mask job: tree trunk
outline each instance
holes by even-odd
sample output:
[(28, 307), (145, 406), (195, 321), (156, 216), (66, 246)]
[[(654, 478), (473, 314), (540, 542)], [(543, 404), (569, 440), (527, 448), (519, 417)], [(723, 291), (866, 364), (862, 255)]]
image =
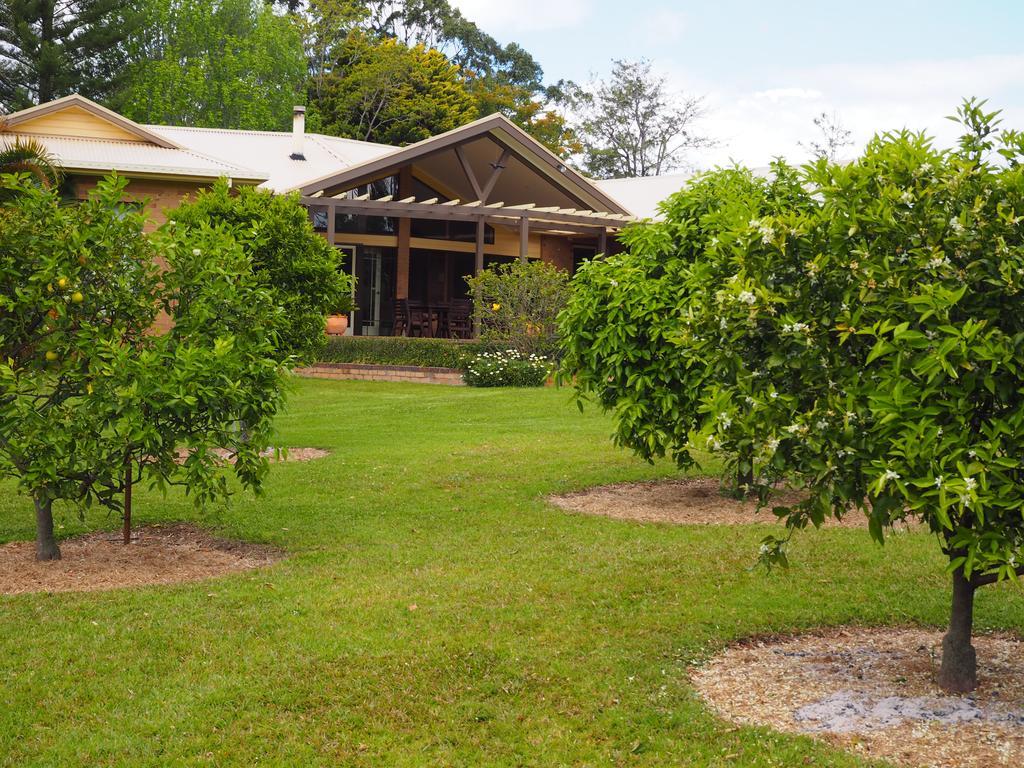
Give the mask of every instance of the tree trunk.
[(132, 517), (132, 462), (130, 458), (126, 462), (124, 488), (124, 496), (123, 523), (122, 532), (124, 545), (129, 545), (131, 541)]
[(952, 607), (949, 628), (943, 640), (941, 665), (938, 675), (938, 682), (941, 688), (950, 693), (969, 693), (977, 687), (977, 672), (976, 653), (971, 643), (973, 619), (973, 604), (976, 587), (964, 576), (962, 568), (958, 568), (953, 574)]
[(37, 546), (36, 559), (40, 561), (48, 561), (61, 559), (60, 549), (55, 540), (52, 513), (52, 500), (48, 498), (42, 498), (34, 495), (34, 501), (36, 517), (36, 540)]
[(749, 494), (754, 481), (753, 460), (753, 449), (742, 449), (737, 460), (735, 486), (732, 490), (732, 497), (738, 499), (745, 499)]

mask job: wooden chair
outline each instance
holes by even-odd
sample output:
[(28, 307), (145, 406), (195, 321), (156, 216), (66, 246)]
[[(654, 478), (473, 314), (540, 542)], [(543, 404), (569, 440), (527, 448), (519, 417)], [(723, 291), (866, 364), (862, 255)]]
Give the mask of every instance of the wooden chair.
[(472, 302), (468, 300), (453, 300), (449, 308), (446, 334), (449, 338), (466, 339), (472, 338)]
[(394, 318), (392, 335), (397, 336), (404, 336), (409, 334), (409, 308), (407, 299), (400, 299), (395, 302)]
[(408, 334), (406, 335), (413, 336), (433, 336), (432, 315), (428, 307), (418, 302), (412, 302), (404, 299), (406, 305)]

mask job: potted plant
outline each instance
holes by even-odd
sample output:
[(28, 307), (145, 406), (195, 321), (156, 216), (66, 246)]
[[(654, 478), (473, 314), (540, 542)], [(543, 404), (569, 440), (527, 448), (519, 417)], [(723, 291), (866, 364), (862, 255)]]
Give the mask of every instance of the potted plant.
[(336, 336), (345, 335), (349, 324), (349, 316), (346, 314), (339, 314), (337, 315), (329, 315), (326, 319), (326, 326), (325, 330), (327, 335)]

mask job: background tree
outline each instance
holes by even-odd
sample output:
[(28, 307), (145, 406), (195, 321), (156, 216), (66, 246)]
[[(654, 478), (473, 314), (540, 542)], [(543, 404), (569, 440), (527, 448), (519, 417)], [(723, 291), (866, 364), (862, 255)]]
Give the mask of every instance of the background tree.
[(310, 103), (315, 107), (323, 96), (325, 79), (334, 71), (337, 62), (343, 60), (343, 50), (349, 34), (356, 28), (356, 24), (366, 16), (368, 10), (360, 0), (310, 0), (307, 11), (302, 18), (305, 46), (309, 69), (309, 87)]
[[(495, 112), (504, 114), (564, 158), (581, 149), (564, 117), (551, 105), (542, 83), (543, 73), (538, 63), (525, 49), (514, 43), (503, 46), (465, 17), (446, 0), (368, 0), (311, 0), (305, 15), (307, 21), (306, 46), (310, 64), (310, 124), (319, 129), (359, 138), (367, 134), (358, 132), (362, 120), (338, 120), (338, 94), (344, 91), (345, 110), (363, 112), (352, 104), (372, 104), (383, 112), (401, 113), (405, 94), (393, 88), (378, 72), (370, 76), (367, 60), (389, 61), (400, 72), (404, 66), (395, 60), (403, 49), (390, 44), (396, 41), (412, 51), (418, 46), (439, 53), (457, 68), (453, 72), (473, 101), (473, 109), (466, 112), (462, 98), (453, 101), (446, 86), (438, 90), (440, 97), (430, 104), (423, 93), (415, 99), (420, 112), (426, 109), (433, 113), (429, 123), (455, 126)], [(407, 142), (408, 131), (401, 131), (399, 144)], [(334, 89), (329, 96), (324, 92), (328, 81)], [(318, 122), (321, 111), (326, 117)], [(392, 109), (391, 101), (400, 102)], [(388, 44), (378, 51), (373, 48)]]
[(820, 133), (820, 138), (805, 143), (800, 141), (800, 146), (810, 152), (813, 158), (823, 158), (833, 161), (837, 160), (839, 152), (845, 147), (852, 146), (851, 131), (844, 127), (837, 112), (833, 111), (832, 113), (823, 112), (812, 120)]
[(671, 93), (664, 77), (653, 74), (650, 62), (643, 60), (635, 62), (615, 60), (610, 79), (597, 81), (585, 88), (570, 82), (559, 84), (560, 96), (574, 118), (571, 124), (583, 146), (582, 165), (588, 173), (596, 178), (630, 177), (659, 175), (680, 167), (686, 151), (715, 145), (712, 139), (695, 131), (696, 125), (706, 113), (703, 98)]
[[(53, 528), (53, 503), (59, 499), (87, 507), (97, 503), (119, 510), (133, 461), (156, 485), (183, 484), (198, 502), (226, 495), (229, 487), (209, 446), (227, 448), (236, 458), (233, 470), (245, 486), (256, 488), (266, 470), (265, 450), (271, 419), (281, 402), (281, 364), (272, 343), (281, 311), (253, 274), (246, 255), (228, 231), (205, 228), (180, 234), (144, 235), (145, 216), (121, 205), (125, 181), (104, 179), (80, 206), (63, 206), (56, 191), (40, 188), (25, 177), (4, 176), (2, 184), (16, 193), (0, 213), (0, 472), (14, 477), (35, 502), (38, 559), (60, 558)], [(149, 333), (159, 309), (170, 311), (177, 325), (164, 335)], [(244, 440), (235, 426), (242, 419), (250, 426)], [(178, 463), (178, 447), (191, 449), (184, 463)], [(158, 257), (167, 267), (158, 274)]]
[(178, 233), (194, 230), (201, 231), (211, 223), (225, 228), (240, 245), (250, 262), (252, 270), (275, 304), (283, 309), (282, 318), (275, 330), (273, 342), (280, 360), (313, 361), (325, 342), (324, 326), (326, 315), (346, 312), (351, 308), (352, 278), (343, 272), (338, 251), (313, 230), (307, 211), (295, 197), (247, 187), (232, 189), (223, 180), (168, 213)]
[(117, 0), (5, 0), (0, 6), (0, 107), (8, 113), (76, 92), (101, 101), (120, 85), (125, 58), (123, 43), (141, 21), (131, 4), (126, 6)]
[(307, 72), (301, 25), (295, 17), (278, 15), (258, 0), (140, 0), (145, 23), (126, 45), (130, 61), (123, 86), (108, 101), (108, 106), (130, 118), (142, 122), (245, 129), (289, 130), (293, 105), (304, 102), (302, 92)]
[[(633, 294), (610, 293), (605, 299), (623, 310), (603, 316), (607, 326), (571, 325), (570, 370), (615, 413), (620, 433), (631, 446), (683, 446), (700, 431), (702, 444), (734, 461), (753, 446), (753, 484), (765, 504), (781, 480), (805, 488), (807, 500), (775, 512), (785, 519), (786, 535), (766, 537), (761, 550), (765, 563), (785, 563), (787, 543), (795, 531), (858, 512), (867, 515), (871, 535), (881, 543), (886, 530), (910, 517), (923, 521), (937, 538), (952, 577), (954, 598), (937, 681), (948, 691), (967, 692), (976, 686), (976, 662), (971, 640), (974, 593), (979, 586), (1020, 576), (1024, 535), (1021, 463), (1024, 408), (1018, 395), (1024, 382), (1024, 325), (1017, 311), (1024, 272), (1024, 191), (1020, 171), (1024, 136), (1011, 130), (998, 135), (993, 114), (968, 101), (958, 115), (968, 130), (956, 151), (936, 150), (928, 137), (904, 131), (875, 138), (856, 162), (842, 166), (823, 158), (802, 170), (793, 199), (750, 219), (732, 215), (713, 239), (703, 243), (691, 220), (669, 218), (654, 234), (633, 240), (634, 254), (643, 261), (645, 250), (662, 248), (664, 270), (622, 274)], [(674, 368), (728, 367), (731, 375), (682, 379), (666, 390), (655, 357), (672, 355)], [(583, 302), (599, 301), (586, 270), (576, 290), (576, 319), (588, 320)], [(759, 352), (749, 355), (751, 337), (758, 339)], [(727, 206), (707, 214), (714, 220)], [(671, 278), (678, 272), (698, 280)]]
[(475, 116), (474, 105), (457, 68), (442, 53), (419, 46), (409, 47), (399, 41), (387, 39), (378, 42), (362, 33), (355, 33), (348, 37), (331, 74), (324, 79), (321, 98), (316, 104), (316, 119), (322, 131), (361, 140), (402, 145), (415, 142), (470, 122)]

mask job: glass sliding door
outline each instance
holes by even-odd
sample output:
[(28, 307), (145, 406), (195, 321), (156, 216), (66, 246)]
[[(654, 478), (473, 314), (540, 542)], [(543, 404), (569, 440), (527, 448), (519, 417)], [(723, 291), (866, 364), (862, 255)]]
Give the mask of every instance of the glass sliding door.
[(360, 246), (357, 251), (356, 290), (355, 334), (368, 336), (389, 335), (393, 329), (396, 258), (396, 249), (392, 248), (371, 246)]

